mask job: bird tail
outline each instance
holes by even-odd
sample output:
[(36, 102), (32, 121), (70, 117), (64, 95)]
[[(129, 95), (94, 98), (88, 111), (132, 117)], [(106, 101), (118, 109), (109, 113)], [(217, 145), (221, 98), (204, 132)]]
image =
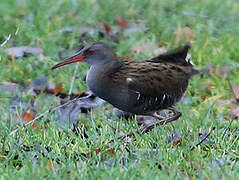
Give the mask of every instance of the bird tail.
[(193, 65), (190, 58), (191, 57), (189, 53), (188, 52), (191, 46), (188, 42), (187, 44), (181, 47), (177, 48), (173, 50), (171, 50), (156, 57), (151, 59), (154, 62), (166, 62), (178, 64), (186, 65)]
[(192, 69), (191, 74), (190, 72), (190, 76), (195, 76), (193, 75), (201, 74), (201, 71), (196, 69)]

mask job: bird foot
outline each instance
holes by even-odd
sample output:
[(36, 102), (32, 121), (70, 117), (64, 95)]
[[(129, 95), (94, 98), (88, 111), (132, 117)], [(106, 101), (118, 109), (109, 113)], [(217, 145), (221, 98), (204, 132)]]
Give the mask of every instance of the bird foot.
[(168, 123), (176, 120), (182, 115), (180, 111), (179, 111), (175, 108), (174, 107), (171, 107), (167, 109), (169, 110), (174, 114), (170, 117), (165, 117), (161, 115), (158, 114), (158, 112), (153, 112), (155, 113), (151, 116), (157, 119), (158, 120), (160, 120), (156, 123), (160, 123), (160, 125), (166, 124)]
[[(156, 112), (152, 115), (150, 115), (160, 121), (158, 121), (147, 124), (144, 124), (142, 128), (139, 128), (141, 129), (135, 132), (139, 134), (144, 134), (150, 132), (154, 127), (163, 125), (174, 121), (178, 120), (181, 115), (182, 115), (181, 112), (176, 109), (172, 107), (167, 109), (170, 110), (173, 114), (173, 116), (169, 117), (166, 118), (158, 114), (158, 112)], [(129, 138), (130, 137), (134, 135), (135, 134), (131, 132), (126, 134), (125, 134), (118, 137), (117, 139), (123, 138), (123, 139), (127, 137)], [(109, 143), (113, 141), (113, 139), (109, 141)]]
[(160, 126), (174, 121), (178, 120), (181, 115), (182, 115), (181, 112), (176, 109), (172, 107), (168, 108), (168, 110), (169, 110), (174, 114), (170, 117), (168, 117), (166, 118), (158, 114), (158, 112), (156, 112), (151, 116), (157, 119), (158, 121), (145, 125), (141, 128), (141, 132), (142, 134), (146, 133), (150, 131), (156, 126)]

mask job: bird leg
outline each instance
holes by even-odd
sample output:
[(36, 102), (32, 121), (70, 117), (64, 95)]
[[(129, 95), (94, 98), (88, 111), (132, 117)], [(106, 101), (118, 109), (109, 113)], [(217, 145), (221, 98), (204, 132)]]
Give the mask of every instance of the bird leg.
[(166, 118), (158, 114), (158, 112), (153, 112), (155, 113), (151, 116), (159, 120), (160, 121), (156, 123), (159, 123), (161, 125), (166, 124), (168, 123), (176, 120), (182, 115), (180, 111), (179, 112), (176, 108), (172, 107), (169, 107), (168, 110), (169, 110), (174, 114), (170, 117), (168, 117)]
[(179, 111), (175, 108), (174, 107), (171, 107), (167, 109), (170, 110), (173, 114), (173, 116), (169, 117), (166, 118), (160, 115), (156, 112), (155, 111), (153, 115), (151, 116), (155, 118), (158, 120), (160, 120), (155, 122), (154, 123), (146, 124), (141, 128), (141, 133), (143, 134), (148, 132), (152, 130), (155, 126), (159, 126), (165, 124), (178, 120), (178, 118), (182, 115), (180, 111)]
[[(155, 126), (160, 126), (164, 124), (165, 124), (178, 120), (178, 118), (182, 115), (180, 111), (179, 111), (175, 108), (173, 107), (171, 107), (167, 109), (171, 111), (172, 113), (173, 111), (173, 116), (169, 117), (166, 118), (160, 115), (156, 112), (152, 115), (150, 115), (160, 121), (152, 122), (154, 123), (144, 124), (144, 126), (139, 130), (135, 132), (139, 134), (141, 134), (139, 133), (143, 134), (147, 133), (152, 130)], [(127, 136), (128, 138), (134, 135), (134, 133), (133, 132), (129, 132), (129, 133), (119, 136), (117, 139), (123, 138), (124, 140)], [(113, 139), (112, 138), (109, 142), (109, 143), (113, 141)]]

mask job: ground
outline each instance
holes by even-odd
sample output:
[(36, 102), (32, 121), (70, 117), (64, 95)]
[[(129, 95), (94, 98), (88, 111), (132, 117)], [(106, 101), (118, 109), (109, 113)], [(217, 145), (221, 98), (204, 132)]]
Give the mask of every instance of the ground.
[[(0, 138), (0, 179), (38, 179), (42, 178), (53, 179), (97, 179), (159, 179), (163, 178), (174, 179), (239, 179), (239, 172), (238, 109), (239, 61), (239, 27), (238, 18), (239, 2), (235, 0), (225, 0), (189, 1), (184, 0), (120, 1), (106, 0), (102, 1), (88, 0), (55, 1), (39, 0), (9, 0), (0, 2), (0, 61)], [(53, 91), (68, 93), (74, 72), (75, 66), (73, 65), (53, 71), (49, 70), (55, 63), (76, 51), (85, 42), (89, 43), (101, 40), (113, 47), (118, 57), (122, 59), (145, 59), (164, 51), (180, 46), (189, 41), (192, 45), (190, 52), (196, 68), (210, 67), (210, 72), (193, 77), (184, 98), (176, 107), (182, 111), (182, 117), (176, 122), (155, 128), (151, 132), (142, 135), (136, 133), (138, 126), (135, 120), (128, 121), (114, 115), (108, 116), (107, 112), (111, 107), (100, 106), (89, 113), (79, 115), (80, 134), (76, 135), (71, 129), (61, 127), (55, 121), (59, 118), (56, 111), (48, 113), (41, 118), (34, 124), (18, 131), (14, 134), (10, 134), (13, 130), (42, 113), (58, 105), (60, 98), (42, 91), (38, 94), (30, 90), (34, 81), (38, 78), (54, 86)], [(89, 66), (85, 64), (81, 64), (71, 92), (76, 93), (86, 91), (85, 74)], [(117, 139), (118, 131), (127, 132), (135, 132), (135, 139), (127, 143), (121, 139)], [(7, 48), (28, 46), (22, 55), (6, 54)], [(192, 149), (209, 131), (211, 135), (201, 144)], [(28, 52), (30, 47), (40, 48), (35, 53)], [(11, 39), (3, 43), (7, 38), (11, 33)], [(113, 143), (107, 144), (110, 139), (114, 139)]]

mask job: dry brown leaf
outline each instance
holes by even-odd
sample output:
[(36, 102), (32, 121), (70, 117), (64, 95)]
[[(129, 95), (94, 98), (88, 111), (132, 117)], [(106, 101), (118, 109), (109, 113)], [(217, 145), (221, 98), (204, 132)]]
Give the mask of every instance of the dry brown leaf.
[(37, 127), (37, 123), (33, 123), (32, 126), (35, 130)]
[(209, 150), (209, 148), (205, 147), (202, 148), (203, 151), (208, 152)]
[(229, 101), (229, 105), (231, 109), (234, 109), (238, 107), (239, 106), (239, 102), (237, 102), (235, 98), (231, 98)]
[(181, 145), (181, 139), (177, 141), (175, 141), (171, 144), (174, 146), (179, 145)]
[(55, 95), (56, 94), (60, 92), (62, 92), (62, 86), (60, 85), (56, 85), (53, 91), (54, 91)]
[(231, 110), (230, 115), (234, 118), (238, 118), (239, 116), (239, 107), (236, 108)]
[(188, 42), (193, 43), (194, 41), (194, 35), (193, 31), (190, 27), (186, 26), (182, 28), (183, 27), (179, 26), (178, 27), (175, 32), (175, 44), (177, 45), (179, 44), (181, 40), (186, 40)]
[(224, 99), (217, 99), (216, 102), (219, 108), (224, 108), (228, 105), (230, 104), (230, 100)]
[(201, 99), (204, 101), (208, 100), (207, 99), (207, 97), (208, 96), (205, 95), (201, 96)]
[(101, 152), (101, 149), (96, 149), (95, 152), (97, 154)]
[(218, 108), (223, 108), (223, 109), (228, 106), (229, 106), (231, 110), (230, 113), (229, 113), (225, 115), (224, 114), (224, 119), (227, 120), (229, 120), (231, 118), (235, 118), (239, 117), (239, 103), (234, 99), (236, 98), (233, 98), (229, 99), (218, 99), (216, 100), (217, 104), (220, 107)]
[(239, 100), (239, 86), (233, 85), (232, 86), (232, 90), (236, 100)]
[(231, 109), (231, 113), (230, 111), (229, 117), (236, 118), (238, 118), (239, 116), (239, 105), (238, 101), (234, 98), (231, 98), (229, 104), (229, 105)]
[(120, 16), (122, 17), (118, 17), (117, 21), (117, 25), (120, 27), (124, 29), (129, 27), (129, 25), (127, 21), (126, 21), (124, 17)]
[(132, 55), (124, 55), (126, 56), (122, 56), (121, 59), (126, 61), (133, 60), (135, 57)]
[(51, 170), (52, 171), (54, 172), (53, 161), (49, 161), (48, 163), (47, 161), (47, 165)]
[(24, 124), (28, 124), (27, 123), (32, 121), (33, 119), (34, 121), (35, 116), (33, 112), (30, 110), (26, 111), (28, 112), (24, 112), (21, 114), (21, 118)]
[(160, 47), (157, 45), (153, 43), (141, 43), (143, 44), (139, 44), (131, 48), (131, 52), (132, 51), (139, 54), (145, 54), (152, 53), (156, 55), (162, 54), (162, 53), (166, 52), (166, 48), (162, 47)]
[(113, 156), (115, 155), (115, 152), (113, 148), (112, 148), (108, 150), (109, 154)]
[(47, 90), (45, 90), (49, 93), (53, 93), (56, 94), (62, 92), (62, 85), (49, 84)]
[(104, 23), (103, 24), (104, 30), (105, 30), (108, 35), (111, 31), (111, 28), (108, 24)]

